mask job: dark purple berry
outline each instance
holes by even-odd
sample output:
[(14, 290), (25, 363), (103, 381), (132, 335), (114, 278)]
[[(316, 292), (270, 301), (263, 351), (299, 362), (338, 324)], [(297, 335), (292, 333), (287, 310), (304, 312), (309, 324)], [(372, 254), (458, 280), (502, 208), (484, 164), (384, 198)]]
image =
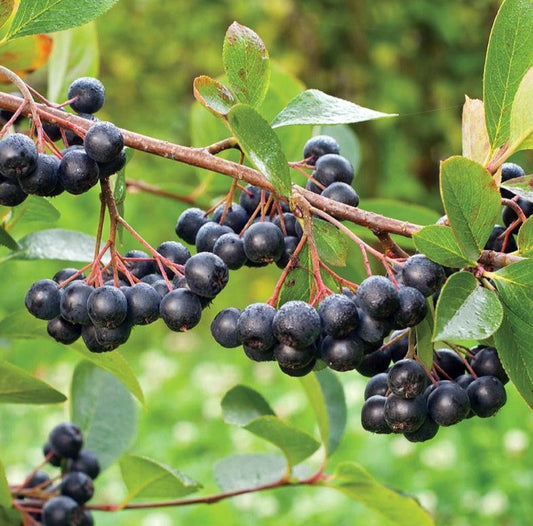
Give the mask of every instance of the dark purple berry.
[(81, 149), (67, 151), (64, 155), (60, 162), (59, 169), (60, 182), (65, 191), (75, 195), (82, 194), (95, 186), (99, 179), (99, 171), (97, 163), (86, 154), (85, 150)]
[(61, 482), (60, 487), (61, 494), (71, 498), (81, 505), (91, 499), (94, 493), (94, 487), (92, 479), (89, 475), (80, 471), (72, 471), (65, 474)]
[(426, 419), (427, 413), (426, 401), (424, 396), (420, 396), (413, 398), (401, 398), (393, 394), (387, 397), (384, 408), (384, 415), (387, 423), (394, 433), (410, 433), (418, 430), (422, 425)]
[(202, 306), (198, 297), (192, 292), (185, 288), (178, 288), (168, 293), (161, 299), (160, 306), (160, 316), (168, 327), (173, 331), (182, 332), (190, 329), (197, 325), (201, 318), (202, 310)]
[(360, 362), (356, 367), (356, 370), (362, 375), (366, 377), (372, 377), (387, 370), (391, 361), (389, 349), (385, 348), (383, 349), (378, 349), (364, 354)]
[(282, 231), (277, 226), (270, 222), (263, 221), (252, 224), (245, 232), (243, 236), (245, 254), (250, 261), (258, 263), (269, 263), (274, 262), (280, 259), (284, 250), (284, 237)]
[(327, 334), (335, 338), (342, 338), (346, 336), (357, 328), (359, 324), (359, 316), (357, 308), (354, 302), (344, 295), (340, 294), (332, 294), (324, 299), (319, 305), (318, 309), (318, 313), (322, 322), (323, 331)]
[(234, 348), (239, 346), (240, 342), (237, 333), (237, 325), (241, 312), (238, 308), (227, 308), (219, 312), (214, 319), (211, 324), (210, 330), (213, 337), (220, 345), (226, 348)]
[(272, 328), (272, 322), (276, 312), (275, 308), (268, 304), (264, 303), (254, 303), (246, 307), (239, 318), (237, 325), (237, 336), (239, 340), (243, 345), (262, 353), (271, 350), (275, 343), (275, 339)]
[(348, 184), (344, 182), (337, 181), (332, 183), (325, 188), (321, 193), (322, 196), (347, 205), (349, 206), (356, 207), (359, 205), (359, 196), (353, 188), (353, 187)]
[(204, 211), (198, 208), (187, 208), (178, 218), (175, 228), (176, 234), (187, 243), (193, 245), (195, 244), (197, 232), (203, 224), (209, 221), (208, 217), (205, 215)]
[(478, 416), (484, 418), (494, 415), (499, 409), (505, 405), (507, 398), (504, 386), (500, 380), (494, 376), (481, 376), (468, 385), (466, 392), (469, 398), (472, 411)]
[(405, 438), (411, 442), (423, 442), (432, 439), (437, 433), (439, 429), (439, 425), (429, 416), (427, 416), (425, 421), (419, 429), (413, 432), (405, 432), (404, 434)]
[(102, 121), (92, 125), (87, 132), (84, 139), (84, 147), (86, 152), (89, 157), (100, 163), (107, 163), (112, 161), (120, 155), (124, 147), (124, 139), (119, 128), (110, 122)]
[(491, 347), (486, 347), (478, 351), (472, 360), (471, 365), (475, 373), (479, 376), (495, 376), (504, 384), (508, 382), (510, 379), (503, 368), (496, 349)]
[(159, 309), (161, 298), (159, 294), (153, 287), (146, 283), (139, 282), (132, 286), (124, 288), (124, 292), (127, 302), (127, 315), (126, 319), (130, 325), (147, 325), (157, 320), (159, 316)]
[(315, 169), (311, 176), (326, 187), (335, 182), (343, 182), (350, 185), (354, 177), (354, 171), (350, 162), (342, 156), (337, 154), (326, 154), (320, 157), (319, 157), (315, 164)]
[(59, 315), (60, 311), (60, 306), (61, 294), (58, 285), (55, 281), (47, 279), (42, 279), (32, 284), (25, 297), (25, 306), (32, 315), (39, 319), (50, 320)]
[(225, 205), (221, 205), (214, 210), (213, 215), (213, 221), (231, 228), (236, 233), (240, 233), (248, 221), (250, 216), (246, 210), (239, 204), (234, 203), (229, 207), (225, 209)]
[(399, 308), (392, 314), (392, 322), (395, 327), (399, 329), (413, 327), (421, 322), (426, 316), (428, 308), (425, 298), (420, 291), (412, 287), (403, 286), (398, 290), (399, 302)]
[(206, 252), (201, 252), (191, 257), (185, 264), (184, 273), (189, 289), (194, 293), (199, 296), (212, 299), (225, 287), (229, 279), (229, 273), (228, 268), (221, 258), (213, 254)]
[(309, 139), (304, 146), (303, 153), (303, 158), (306, 159), (309, 165), (315, 165), (316, 160), (320, 157), (326, 154), (339, 154), (340, 151), (338, 142), (332, 137), (327, 135), (318, 135)]
[(69, 322), (74, 324), (87, 325), (91, 324), (87, 306), (87, 301), (89, 297), (95, 289), (84, 282), (80, 280), (74, 280), (65, 287), (61, 295), (60, 308), (60, 312), (62, 317)]
[(316, 340), (320, 333), (321, 329), (321, 322), (320, 317), (316, 310), (310, 305), (303, 301), (289, 301), (279, 309), (274, 317), (272, 324), (272, 329), (277, 340), (289, 346), (302, 349), (308, 347)]
[(51, 498), (46, 501), (42, 509), (42, 514), (43, 526), (78, 526), (80, 523), (82, 514), (82, 510), (76, 501), (67, 496), (60, 495)]
[(53, 428), (49, 435), (48, 441), (53, 451), (60, 456), (64, 458), (75, 458), (79, 453), (83, 445), (83, 438), (81, 430), (77, 425), (68, 422), (59, 424)]
[(57, 156), (40, 153), (38, 157), (37, 164), (35, 170), (29, 174), (19, 179), (19, 183), (22, 189), (26, 193), (41, 196), (54, 196), (56, 189), (60, 183), (59, 170), (60, 161)]
[(413, 398), (422, 394), (426, 387), (428, 382), (426, 371), (422, 365), (416, 361), (411, 359), (404, 359), (395, 363), (388, 372), (388, 385), (391, 391), (397, 396), (403, 398)]
[(48, 334), (58, 342), (67, 345), (71, 344), (79, 338), (81, 334), (81, 325), (70, 323), (61, 316), (58, 316), (48, 321), (47, 328)]
[(461, 375), (465, 372), (465, 365), (461, 357), (455, 352), (449, 349), (443, 348), (444, 349), (439, 349), (434, 352), (433, 359), (439, 378), (444, 379), (452, 379), (452, 380)]
[(388, 384), (388, 374), (385, 372), (381, 372), (371, 377), (367, 383), (365, 387), (364, 394), (364, 399), (366, 400), (372, 396), (377, 395), (386, 396), (389, 389)]
[(244, 249), (244, 240), (234, 233), (226, 233), (218, 238), (213, 247), (213, 253), (222, 259), (229, 269), (236, 270), (242, 267), (245, 263), (247, 259)]
[(103, 105), (105, 101), (105, 90), (103, 85), (100, 80), (90, 77), (82, 77), (74, 81), (70, 86), (68, 92), (68, 99), (77, 98), (69, 104), (73, 110), (80, 113), (96, 113)]
[(212, 252), (216, 241), (223, 235), (229, 233), (235, 233), (229, 226), (221, 225), (213, 221), (209, 221), (205, 223), (198, 229), (195, 240), (195, 246), (198, 253), (203, 252)]
[(262, 193), (264, 196), (264, 203), (266, 203), (269, 197), (270, 193), (261, 189), (262, 188), (250, 185), (247, 185), (240, 195), (239, 200), (240, 205), (247, 211), (249, 215), (253, 214), (253, 213), (259, 205), (261, 201)]
[(38, 158), (38, 152), (35, 143), (26, 135), (19, 133), (14, 133), (6, 137), (0, 141), (0, 174), (5, 177), (12, 180), (27, 176), (35, 170)]
[(356, 336), (352, 334), (349, 337), (341, 339), (335, 339), (328, 335), (322, 340), (320, 349), (321, 357), (325, 364), (336, 371), (346, 371), (355, 369), (362, 360), (365, 349), (364, 343)]
[(443, 285), (445, 278), (445, 272), (443, 267), (432, 261), (422, 254), (417, 254), (408, 258), (405, 263), (402, 270), (402, 281), (405, 286), (412, 287), (420, 291), (426, 297), (430, 296), (439, 289)]
[(82, 449), (76, 457), (68, 460), (67, 467), (67, 471), (77, 471), (85, 473), (93, 480), (97, 478), (100, 472), (100, 465), (96, 454), (89, 450)]
[(128, 306), (126, 298), (123, 292), (118, 288), (107, 285), (94, 289), (87, 299), (87, 308), (89, 316), (92, 322), (96, 327), (115, 328), (122, 324), (126, 320)]
[(390, 280), (383, 276), (372, 276), (362, 281), (357, 291), (356, 298), (356, 303), (374, 319), (385, 319), (395, 312), (399, 307), (399, 296), (397, 290)]
[(364, 403), (361, 410), (361, 424), (364, 429), (371, 432), (381, 434), (388, 434), (392, 433), (392, 430), (385, 419), (385, 404), (387, 400), (384, 396), (376, 394), (368, 398)]
[(438, 386), (434, 388), (427, 398), (428, 413), (433, 420), (438, 424), (442, 426), (449, 426), (457, 423), (466, 418), (470, 410), (470, 405), (469, 398), (465, 390), (454, 382), (444, 380), (439, 382)]
[(12, 207), (17, 206), (23, 202), (29, 195), (23, 191), (19, 183), (18, 179), (9, 179), (5, 177), (0, 175), (0, 205), (5, 206)]

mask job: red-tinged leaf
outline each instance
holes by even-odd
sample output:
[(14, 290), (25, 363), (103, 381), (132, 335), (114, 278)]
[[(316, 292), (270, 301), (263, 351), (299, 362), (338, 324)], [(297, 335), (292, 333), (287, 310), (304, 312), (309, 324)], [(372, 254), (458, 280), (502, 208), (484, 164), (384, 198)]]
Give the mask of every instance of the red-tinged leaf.
[[(33, 35), (5, 43), (0, 49), (0, 63), (14, 72), (19, 76), (24, 78), (46, 64), (52, 50), (52, 39), (46, 35)], [(4, 76), (0, 75), (0, 82), (10, 82)]]

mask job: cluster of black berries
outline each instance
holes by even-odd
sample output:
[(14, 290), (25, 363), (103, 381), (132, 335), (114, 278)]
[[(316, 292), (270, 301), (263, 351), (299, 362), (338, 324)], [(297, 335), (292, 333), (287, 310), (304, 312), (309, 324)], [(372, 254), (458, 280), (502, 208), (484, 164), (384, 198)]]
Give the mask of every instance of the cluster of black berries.
[(304, 159), (308, 165), (314, 167), (311, 178), (305, 186), (309, 190), (339, 202), (352, 206), (357, 207), (359, 203), (359, 197), (351, 185), (354, 178), (354, 170), (349, 160), (340, 155), (339, 145), (335, 139), (326, 135), (319, 135), (308, 140), (304, 147)]
[[(75, 111), (84, 112), (81, 116), (97, 121), (88, 131), (83, 139), (71, 132), (65, 133), (65, 139), (68, 146), (59, 156), (38, 152), (36, 145), (27, 135), (16, 133), (9, 135), (0, 141), (0, 206), (15, 206), (23, 202), (29, 194), (48, 197), (56, 196), (65, 191), (72, 194), (80, 194), (89, 190), (101, 179), (118, 172), (125, 165), (124, 139), (119, 129), (111, 123), (98, 121), (91, 114), (102, 107), (104, 100), (104, 89), (99, 80), (92, 78), (82, 78), (77, 80), (70, 86), (69, 97), (74, 99), (70, 105)], [(50, 139), (55, 141), (62, 137), (60, 126), (53, 124), (43, 124), (43, 129)]]
[[(61, 468), (61, 479), (58, 485), (45, 471), (35, 471), (17, 490), (18, 508), (23, 511), (28, 508), (27, 514), (31, 517), (32, 524), (39, 524), (43, 526), (92, 526), (94, 522), (91, 512), (84, 505), (93, 497), (94, 489), (93, 481), (100, 474), (100, 466), (96, 455), (92, 452), (83, 448), (83, 437), (79, 427), (71, 423), (62, 423), (53, 428), (43, 449), (46, 460), (53, 466)], [(40, 511), (34, 510), (41, 507)]]
[(436, 435), (440, 426), (450, 426), (458, 423), (464, 419), (476, 416), (484, 418), (494, 415), (506, 402), (506, 394), (504, 385), (508, 380), (495, 348), (478, 346), (471, 349), (464, 358), (452, 350), (441, 349), (434, 352), (432, 374), (414, 359), (399, 359), (391, 368), (372, 377), (365, 389), (361, 418), (363, 428), (374, 433), (402, 433), (409, 441), (418, 442), (429, 440)]
[[(506, 231), (518, 218), (517, 213), (509, 206), (504, 206), (502, 212), (502, 221), (505, 226), (499, 225), (495, 225), (490, 237), (484, 248), (487, 250), (493, 250), (499, 252), (511, 253), (517, 250), (517, 244), (515, 239), (515, 235), (520, 229), (521, 223), (514, 227), (510, 233), (506, 236)], [(515, 196), (512, 192), (504, 188), (500, 188), (501, 198), (513, 199), (523, 212), (526, 218), (533, 214), (533, 202), (524, 198)], [(512, 179), (525, 176), (525, 172), (522, 167), (514, 163), (507, 162), (503, 164), (501, 168), (501, 182), (503, 183)]]
[(333, 294), (325, 298), (316, 309), (304, 301), (288, 301), (277, 310), (267, 303), (253, 303), (241, 311), (235, 308), (224, 309), (214, 319), (211, 326), (212, 335), (219, 344), (228, 349), (242, 345), (246, 355), (254, 361), (277, 361), (282, 371), (293, 376), (303, 376), (315, 367), (317, 359), (336, 371), (358, 370), (364, 376), (371, 376), (386, 369), (390, 365), (391, 356), (389, 347), (382, 348), (384, 339), (392, 329), (403, 329), (415, 326), (423, 320), (427, 312), (426, 298), (441, 288), (445, 278), (444, 268), (422, 255), (416, 255), (407, 259), (397, 277), (399, 283), (398, 288), (384, 276), (373, 276), (363, 280), (355, 294), (347, 290), (342, 294)]
[(111, 351), (128, 340), (133, 326), (149, 324), (161, 318), (172, 331), (185, 331), (198, 324), (203, 310), (228, 283), (228, 268), (220, 258), (212, 253), (202, 252), (191, 257), (189, 252), (181, 243), (170, 241), (161, 244), (157, 249), (160, 268), (155, 259), (138, 250), (129, 251), (122, 258), (124, 272), (119, 273), (120, 279), (117, 283), (111, 273), (102, 286), (95, 287), (87, 283), (83, 276), (75, 269), (62, 269), (51, 279), (43, 279), (34, 283), (26, 293), (25, 304), (30, 313), (40, 319), (48, 320), (47, 333), (60, 343), (71, 344), (81, 336), (87, 348), (93, 352)]

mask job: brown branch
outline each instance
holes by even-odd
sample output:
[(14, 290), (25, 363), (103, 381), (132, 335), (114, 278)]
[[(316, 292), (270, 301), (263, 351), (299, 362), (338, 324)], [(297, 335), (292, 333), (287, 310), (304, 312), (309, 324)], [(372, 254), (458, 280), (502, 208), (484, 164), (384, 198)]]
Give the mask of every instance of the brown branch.
[(195, 199), (187, 195), (176, 194), (176, 193), (170, 191), (164, 190), (156, 186), (142, 181), (130, 179), (126, 179), (125, 183), (127, 188), (130, 189), (130, 188), (137, 189), (144, 192), (178, 201), (183, 202), (190, 205), (198, 205)]

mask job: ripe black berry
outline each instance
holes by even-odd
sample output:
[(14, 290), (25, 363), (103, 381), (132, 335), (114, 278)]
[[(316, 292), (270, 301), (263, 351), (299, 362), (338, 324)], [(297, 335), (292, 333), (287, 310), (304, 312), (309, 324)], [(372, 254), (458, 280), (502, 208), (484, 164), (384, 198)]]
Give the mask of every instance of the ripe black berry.
[(187, 243), (191, 244), (195, 244), (196, 236), (199, 229), (202, 225), (209, 221), (208, 217), (205, 215), (204, 211), (198, 208), (188, 208), (178, 218), (175, 229), (177, 235)]
[(465, 390), (454, 382), (444, 380), (439, 382), (438, 386), (430, 393), (427, 399), (428, 413), (435, 422), (442, 426), (448, 426), (453, 425), (464, 419), (468, 414), (470, 410), (470, 405), (469, 398)]
[(127, 315), (126, 319), (130, 325), (147, 325), (157, 320), (159, 316), (159, 307), (161, 299), (160, 295), (153, 287), (146, 283), (139, 282), (132, 286), (124, 288), (124, 292), (127, 302)]
[(271, 350), (275, 343), (275, 339), (272, 328), (272, 321), (277, 311), (271, 305), (264, 303), (254, 303), (246, 307), (237, 321), (237, 335), (240, 342), (245, 346), (262, 353)]
[(364, 343), (356, 336), (352, 334), (347, 338), (339, 339), (335, 339), (330, 336), (326, 336), (322, 341), (320, 349), (321, 358), (330, 368), (339, 371), (345, 371), (352, 370), (358, 366), (362, 359), (365, 349)]
[(372, 377), (387, 370), (390, 364), (390, 352), (388, 348), (379, 349), (369, 352), (363, 356), (360, 362), (356, 367), (356, 370), (362, 375), (366, 377)]
[(60, 161), (58, 157), (42, 153), (39, 154), (35, 170), (23, 177), (19, 177), (19, 183), (22, 189), (26, 193), (41, 196), (51, 196), (56, 195), (56, 189), (60, 183), (59, 170)]
[(274, 262), (280, 259), (284, 250), (284, 237), (282, 231), (277, 226), (270, 222), (263, 221), (252, 224), (246, 231), (243, 236), (245, 254), (250, 261), (258, 263), (267, 263)]
[[(501, 182), (502, 184), (511, 179), (522, 177), (526, 175), (522, 167), (514, 163), (507, 162), (502, 164), (501, 169)], [(500, 192), (502, 197), (511, 199), (514, 197), (514, 193), (504, 188), (500, 188)]]
[(390, 370), (388, 374), (388, 386), (395, 395), (402, 398), (413, 398), (423, 393), (428, 381), (428, 377), (424, 368), (421, 364), (414, 360), (408, 359), (404, 359), (395, 363)]
[(310, 305), (303, 301), (289, 301), (279, 309), (274, 317), (272, 324), (272, 329), (277, 340), (289, 346), (302, 349), (309, 346), (316, 340), (320, 333), (321, 329), (321, 322), (320, 317), (316, 310)]
[(48, 463), (55, 467), (60, 467), (61, 465), (62, 457), (59, 455), (53, 450), (51, 445), (49, 441), (48, 441), (44, 444), (43, 449), (43, 455), (48, 458)]
[(187, 281), (188, 286), (191, 291), (199, 296), (206, 298), (214, 298), (226, 285), (229, 279), (229, 272), (225, 263), (217, 255), (206, 252), (201, 252), (191, 257), (186, 263), (184, 269), (184, 275)]
[(19, 183), (18, 179), (9, 179), (5, 177), (0, 175), (0, 205), (12, 207), (16, 206), (20, 204), (27, 198), (28, 194), (23, 191)]
[(426, 316), (428, 307), (425, 299), (422, 293), (413, 287), (403, 286), (398, 290), (399, 304), (399, 308), (392, 314), (392, 322), (395, 327), (399, 329), (413, 327), (421, 322)]
[(35, 170), (37, 164), (38, 154), (37, 148), (34, 142), (26, 135), (19, 133), (14, 133), (6, 137), (0, 141), (0, 174), (9, 179), (14, 179), (27, 176)]
[(512, 234), (508, 236), (507, 242), (503, 251), (504, 235), (506, 227), (498, 225), (495, 225), (491, 234), (484, 247), (485, 250), (493, 250), (499, 252), (503, 252), (508, 253), (516, 251), (518, 247), (517, 246), (515, 238)]
[(61, 423), (53, 428), (49, 435), (49, 443), (54, 452), (60, 456), (66, 458), (75, 458), (79, 453), (83, 445), (83, 439), (81, 429), (76, 425), (72, 423)]
[(264, 202), (265, 204), (269, 197), (269, 192), (265, 191), (258, 187), (251, 185), (247, 185), (240, 195), (239, 200), (240, 205), (247, 211), (250, 216), (253, 213), (259, 205), (261, 201), (262, 192), (264, 195)]
[(25, 306), (32, 315), (40, 319), (51, 320), (60, 314), (60, 304), (61, 294), (55, 281), (47, 279), (43, 279), (36, 282), (32, 285), (26, 294), (25, 299)]
[(333, 137), (325, 135), (318, 135), (309, 139), (304, 146), (303, 153), (303, 158), (306, 159), (309, 165), (315, 165), (316, 160), (320, 157), (326, 154), (339, 154), (339, 145)]
[(103, 105), (105, 101), (105, 90), (103, 84), (98, 79), (90, 77), (83, 77), (74, 81), (70, 86), (68, 92), (68, 99), (77, 98), (69, 104), (73, 110), (80, 113), (87, 113), (91, 114), (97, 112)]
[(30, 488), (34, 488), (38, 486), (44, 488), (48, 486), (47, 482), (50, 481), (50, 476), (46, 472), (42, 471), (36, 471), (30, 479), (25, 485), (25, 487)]
[(286, 367), (280, 362), (278, 362), (279, 367), (282, 372), (287, 375), (293, 377), (302, 377), (306, 375), (311, 372), (314, 368), (316, 363), (316, 358), (313, 356), (311, 360), (305, 365), (300, 367)]
[(93, 480), (97, 478), (100, 472), (100, 466), (96, 454), (89, 450), (82, 449), (76, 457), (68, 460), (67, 467), (67, 471), (77, 471), (85, 473)]
[(111, 160), (107, 162), (97, 162), (99, 170), (99, 177), (101, 180), (114, 174), (118, 172), (123, 169), (126, 164), (127, 159), (126, 156), (126, 150), (122, 149), (120, 153), (115, 157)]
[(283, 232), (284, 236), (293, 236), (299, 239), (302, 236), (303, 232), (302, 226), (294, 214), (289, 212), (286, 212), (281, 215), (277, 215), (272, 219), (272, 223), (276, 225)]
[(376, 319), (384, 319), (388, 317), (396, 311), (400, 305), (399, 300), (398, 292), (390, 280), (383, 276), (372, 276), (362, 281), (357, 291), (356, 298), (357, 304), (372, 317)]
[(48, 334), (58, 342), (68, 345), (77, 340), (81, 334), (81, 325), (71, 323), (60, 316), (58, 316), (48, 321), (47, 328)]
[(120, 155), (124, 146), (124, 139), (119, 128), (110, 122), (102, 121), (92, 125), (87, 132), (84, 139), (84, 147), (86, 152), (89, 157), (100, 163), (107, 163), (112, 161)]
[(81, 331), (81, 336), (84, 343), (88, 350), (95, 353), (109, 352), (117, 348), (121, 343), (102, 343), (97, 337), (97, 328), (92, 324), (90, 325), (83, 325)]
[(190, 329), (197, 325), (201, 318), (202, 306), (198, 297), (192, 292), (185, 288), (178, 288), (168, 293), (161, 299), (160, 308), (160, 316), (168, 327), (173, 331), (182, 332)]
[(128, 339), (131, 333), (131, 325), (127, 320), (116, 327), (94, 327), (94, 334), (98, 342), (107, 349), (112, 350), (125, 343)]
[(47, 500), (42, 509), (42, 518), (44, 526), (68, 526), (79, 525), (81, 519), (82, 511), (77, 502), (68, 496), (60, 495)]
[(79, 280), (74, 280), (65, 287), (61, 296), (60, 307), (61, 316), (70, 323), (84, 325), (89, 325), (91, 322), (87, 308), (87, 301), (94, 288)]
[(74, 149), (66, 152), (60, 162), (59, 169), (60, 182), (64, 189), (71, 194), (78, 195), (87, 191), (95, 185), (99, 179), (99, 169), (97, 163), (87, 155), (84, 149)]
[(354, 177), (354, 171), (350, 162), (345, 158), (337, 154), (326, 154), (320, 157), (319, 157), (315, 164), (315, 169), (311, 176), (326, 187), (335, 182), (343, 182), (350, 185)]
[(61, 482), (60, 487), (61, 494), (71, 498), (79, 504), (83, 504), (92, 498), (94, 491), (94, 487), (92, 479), (89, 475), (80, 471), (72, 471), (65, 474)]
[(429, 416), (427, 416), (426, 419), (419, 429), (413, 432), (405, 432), (404, 434), (405, 438), (411, 442), (423, 442), (432, 439), (437, 433), (439, 429), (439, 425)]
[(477, 352), (472, 361), (471, 364), (474, 371), (478, 376), (495, 376), (504, 384), (508, 382), (509, 378), (503, 368), (496, 349), (491, 347), (486, 347)]
[(294, 236), (284, 236), (284, 249), (282, 255), (279, 260), (276, 261), (276, 265), (279, 268), (284, 269), (288, 264), (298, 245), (300, 240)]
[[(409, 331), (394, 331), (390, 336), (389, 341), (396, 340), (386, 348), (389, 348), (391, 358), (393, 362), (403, 359), (406, 355), (408, 351), (409, 345)], [(398, 337), (402, 334), (403, 334), (403, 337)]]
[(436, 366), (438, 377), (444, 379), (454, 379), (465, 372), (465, 364), (459, 355), (455, 352), (449, 349), (443, 348), (435, 351), (433, 357), (433, 361)]
[(325, 188), (320, 194), (325, 197), (333, 200), (353, 207), (357, 207), (359, 203), (359, 197), (353, 187), (346, 183), (337, 181), (332, 183)]
[(388, 374), (384, 372), (375, 375), (370, 378), (365, 387), (364, 394), (364, 399), (366, 400), (372, 396), (377, 395), (385, 396), (389, 388), (388, 385)]
[(107, 285), (94, 289), (87, 299), (87, 308), (89, 316), (93, 324), (97, 327), (101, 327), (112, 328), (117, 327), (125, 321), (127, 313), (127, 301), (123, 292), (118, 288)]
[(231, 228), (236, 233), (240, 233), (241, 231), (248, 221), (250, 216), (246, 210), (239, 204), (233, 203), (231, 206), (226, 208), (224, 204), (216, 208), (213, 213), (213, 221)]
[(361, 415), (361, 423), (363, 428), (368, 431), (381, 434), (388, 434), (392, 433), (392, 430), (385, 419), (384, 409), (387, 398), (384, 396), (376, 394), (368, 398), (362, 406)]
[[(149, 274), (154, 272), (155, 268), (154, 260), (145, 252), (138, 250), (132, 250), (124, 253), (124, 262), (130, 273), (139, 279)], [(122, 278), (126, 277), (120, 271), (119, 276)], [(131, 258), (133, 259), (126, 259)]]
[(373, 346), (381, 346), (384, 338), (389, 332), (391, 328), (390, 321), (387, 319), (376, 319), (372, 317), (363, 309), (358, 309), (359, 319), (359, 324), (356, 333), (362, 340)]
[(244, 250), (244, 242), (236, 233), (226, 233), (218, 238), (213, 247), (213, 253), (222, 259), (229, 269), (236, 270), (242, 267), (245, 263), (247, 259)]
[[(505, 226), (508, 227), (515, 221), (518, 219), (518, 216), (514, 210), (508, 206), (504, 206), (502, 213), (502, 220)], [(531, 216), (533, 213), (533, 202), (528, 200), (524, 198), (520, 198), (515, 202), (522, 210), (526, 218)], [(512, 231), (512, 233), (517, 233), (521, 225), (522, 224), (518, 224)]]
[(432, 261), (422, 254), (417, 254), (408, 258), (403, 267), (402, 272), (402, 280), (404, 285), (415, 288), (421, 292), (426, 298), (435, 292), (443, 285), (445, 278), (445, 272), (443, 267)]
[[(185, 246), (178, 242), (174, 241), (167, 241), (160, 244), (156, 249), (159, 254), (173, 263), (179, 265), (184, 265), (188, 260), (191, 256), (190, 252)], [(169, 277), (174, 276), (174, 271), (168, 267), (164, 266), (166, 272)]]
[(237, 323), (242, 311), (236, 308), (226, 308), (218, 313), (212, 322), (210, 327), (213, 338), (222, 346), (226, 348), (235, 348), (241, 344), (237, 335)]
[(469, 398), (472, 411), (478, 416), (484, 418), (494, 415), (499, 409), (505, 405), (507, 399), (505, 389), (501, 381), (494, 376), (481, 376), (475, 380), (467, 387), (466, 391)]
[(221, 225), (213, 221), (207, 221), (198, 229), (195, 240), (195, 244), (197, 252), (212, 252), (216, 241), (223, 235), (229, 233), (235, 233), (229, 226)]
[(283, 370), (302, 369), (308, 365), (312, 361), (316, 361), (315, 350), (313, 346), (302, 349), (297, 349), (283, 343), (278, 343), (273, 347), (274, 358)]
[(323, 331), (327, 334), (335, 338), (343, 338), (358, 327), (359, 323), (359, 316), (357, 308), (354, 302), (344, 295), (340, 294), (332, 294), (324, 299), (319, 305), (318, 313), (322, 322)]
[(427, 413), (426, 401), (424, 396), (420, 396), (413, 398), (401, 398), (393, 394), (387, 397), (384, 408), (384, 415), (387, 423), (394, 433), (410, 433), (418, 430), (422, 425), (426, 419)]

